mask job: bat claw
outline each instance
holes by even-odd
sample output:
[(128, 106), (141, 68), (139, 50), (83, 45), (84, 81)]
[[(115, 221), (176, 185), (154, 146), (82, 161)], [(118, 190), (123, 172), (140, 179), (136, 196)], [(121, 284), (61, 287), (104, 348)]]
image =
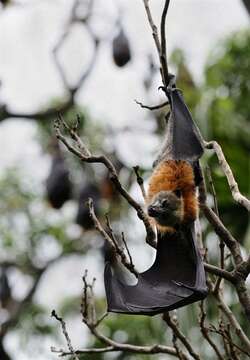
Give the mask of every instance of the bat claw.
[(158, 89), (158, 91), (161, 90), (166, 93), (167, 92), (167, 88), (164, 86), (159, 86)]

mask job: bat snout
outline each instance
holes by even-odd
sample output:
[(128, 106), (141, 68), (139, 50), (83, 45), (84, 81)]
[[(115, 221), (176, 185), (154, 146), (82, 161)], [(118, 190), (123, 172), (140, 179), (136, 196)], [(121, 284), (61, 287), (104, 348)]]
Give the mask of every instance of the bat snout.
[(152, 217), (157, 217), (159, 215), (159, 211), (158, 207), (150, 205), (148, 208), (148, 215)]

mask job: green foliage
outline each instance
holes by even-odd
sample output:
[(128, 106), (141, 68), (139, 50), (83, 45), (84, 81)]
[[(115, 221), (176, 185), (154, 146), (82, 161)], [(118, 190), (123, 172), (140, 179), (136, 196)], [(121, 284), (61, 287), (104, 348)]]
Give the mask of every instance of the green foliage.
[[(249, 100), (250, 96), (250, 30), (237, 33), (232, 36), (223, 43), (220, 50), (216, 54), (211, 56), (205, 71), (205, 87), (203, 93), (204, 104), (206, 101), (206, 109), (204, 119), (208, 125), (207, 139), (214, 139), (219, 142), (234, 174), (239, 185), (240, 190), (246, 195), (250, 195), (250, 189), (249, 185), (250, 177), (250, 165), (249, 158), (250, 144), (249, 140), (250, 136), (250, 104)], [(215, 156), (210, 156), (208, 163), (212, 170), (215, 185), (217, 192), (221, 216), (225, 223), (235, 234), (239, 241), (243, 242), (248, 228), (248, 214), (244, 209), (233, 202), (226, 180), (222, 177), (222, 173), (218, 166), (218, 162)]]
[[(185, 56), (179, 48), (172, 53), (171, 59), (177, 69), (177, 86), (182, 89), (186, 100), (206, 140), (216, 140), (221, 146), (242, 193), (248, 196), (250, 192), (250, 163), (249, 159), (250, 145), (250, 101), (250, 31), (246, 30), (234, 34), (219, 44), (210, 56), (204, 72), (205, 77), (203, 86), (196, 85), (186, 64)], [(249, 224), (248, 214), (246, 210), (234, 202), (227, 182), (218, 163), (217, 157), (211, 154), (206, 156), (204, 163), (210, 167), (218, 199), (220, 214), (226, 226), (233, 232), (240, 242), (245, 242)]]

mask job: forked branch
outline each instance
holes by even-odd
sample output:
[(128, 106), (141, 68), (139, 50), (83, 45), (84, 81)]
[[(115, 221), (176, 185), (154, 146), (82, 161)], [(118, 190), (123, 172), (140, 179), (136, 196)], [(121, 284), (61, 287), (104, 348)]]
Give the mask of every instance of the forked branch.
[[(134, 199), (128, 192), (121, 183), (118, 176), (117, 172), (112, 162), (104, 155), (94, 156), (91, 152), (78, 136), (76, 127), (71, 128), (63, 121), (62, 117), (58, 117), (55, 123), (55, 132), (57, 137), (67, 148), (71, 152), (79, 158), (82, 162), (91, 163), (100, 163), (104, 165), (107, 169), (110, 175), (110, 179), (113, 183), (117, 190), (120, 194), (136, 211), (138, 218), (143, 221), (147, 234), (146, 238), (146, 242), (155, 248), (156, 246), (156, 236), (154, 231), (150, 223), (147, 215), (142, 208)], [(73, 145), (67, 137), (62, 134), (61, 129), (62, 128), (65, 130), (73, 141)]]

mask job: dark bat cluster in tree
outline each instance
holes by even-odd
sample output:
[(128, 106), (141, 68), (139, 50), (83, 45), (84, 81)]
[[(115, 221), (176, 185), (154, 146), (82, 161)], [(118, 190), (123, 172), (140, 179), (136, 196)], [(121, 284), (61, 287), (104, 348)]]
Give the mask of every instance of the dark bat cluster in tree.
[(118, 67), (122, 67), (126, 65), (131, 59), (131, 51), (129, 41), (125, 32), (122, 26), (121, 25), (118, 33), (113, 40), (112, 49), (113, 47), (113, 59), (115, 63)]
[[(110, 202), (119, 201), (118, 193), (111, 180), (108, 172), (105, 172), (98, 181), (91, 181), (93, 182), (85, 181), (78, 190), (75, 186), (73, 179), (71, 175), (62, 151), (57, 143), (53, 138), (52, 143), (53, 152), (52, 157), (52, 162), (50, 172), (46, 181), (46, 188), (47, 198), (52, 207), (59, 210), (66, 202), (74, 197), (74, 194), (76, 194), (78, 205), (75, 222), (85, 230), (90, 230), (95, 226), (90, 216), (87, 201), (90, 197), (94, 200), (96, 212), (98, 216), (101, 215), (101, 201), (104, 199)], [(116, 158), (115, 154), (111, 154), (115, 159), (116, 168), (118, 173), (120, 172), (124, 165)]]
[(57, 153), (53, 155), (51, 168), (50, 173), (46, 181), (47, 197), (52, 207), (56, 209), (60, 209), (66, 201), (70, 199), (72, 195), (72, 184), (70, 178), (70, 174), (64, 158), (62, 154), (58, 151)]
[(100, 206), (101, 196), (99, 187), (95, 184), (91, 183), (84, 185), (80, 191), (78, 202), (78, 209), (76, 217), (76, 223), (86, 230), (93, 229), (94, 225), (93, 221), (89, 213), (88, 205), (87, 204), (87, 200), (91, 197), (95, 203), (96, 205), (96, 211), (99, 216), (100, 214)]
[(7, 269), (3, 266), (2, 265), (0, 272), (1, 270), (0, 277), (0, 302), (2, 307), (5, 308), (7, 305), (11, 297), (11, 289), (7, 273)]

